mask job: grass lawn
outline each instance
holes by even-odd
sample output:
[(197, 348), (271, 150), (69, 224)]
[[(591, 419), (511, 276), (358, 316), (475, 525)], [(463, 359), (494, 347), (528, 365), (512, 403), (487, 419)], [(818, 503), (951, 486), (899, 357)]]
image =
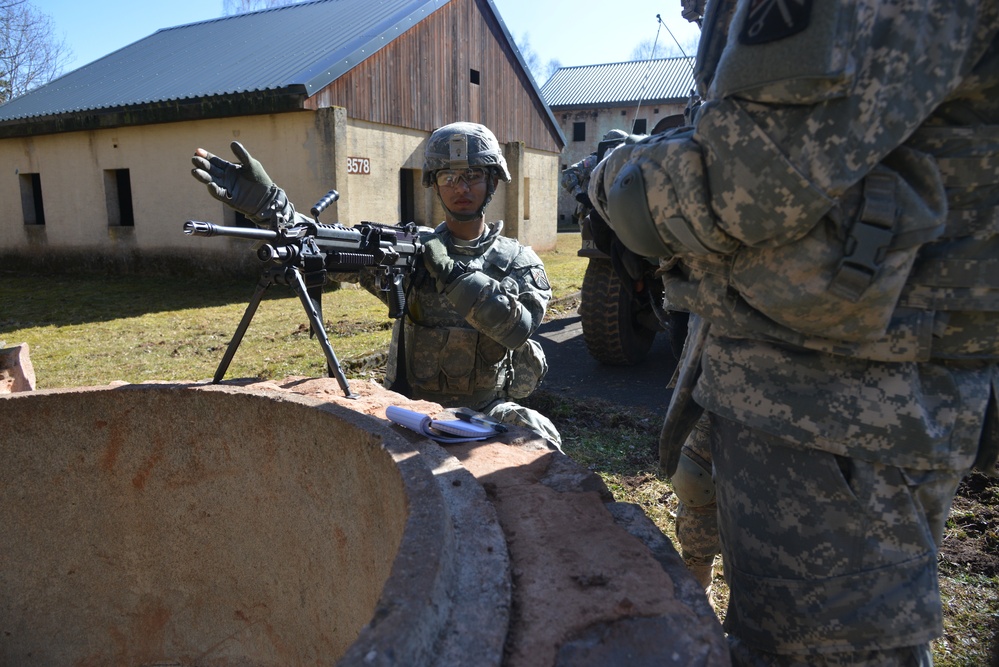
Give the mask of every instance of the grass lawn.
[[(31, 275), (0, 270), (0, 340), (8, 346), (28, 342), (39, 389), (108, 384), (117, 380), (135, 383), (151, 380), (196, 381), (211, 378), (255, 289), (256, 281), (194, 276), (183, 279), (141, 276)], [(951, 515), (940, 560), (941, 585), (945, 606), (945, 637), (934, 644), (934, 658), (938, 666), (986, 665), (999, 613), (999, 531), (995, 507), (999, 506), (999, 484), (983, 478), (963, 488)], [(618, 500), (637, 504), (674, 540), (673, 517), (677, 504), (667, 481), (657, 476), (658, 418), (629, 408), (541, 391), (530, 398), (528, 403), (548, 414), (560, 429), (567, 454), (601, 475)], [(317, 341), (308, 339), (308, 319), (291, 289), (274, 285), (260, 305), (226, 376), (277, 379), (292, 375), (325, 376), (325, 362)], [(351, 378), (379, 373), (359, 361), (384, 352), (392, 331), (386, 308), (366, 292), (351, 285), (325, 295), (323, 318), (334, 348)], [(564, 299), (580, 291), (586, 261), (576, 256), (579, 234), (562, 233), (556, 250), (542, 254), (556, 298), (549, 317), (558, 317), (575, 299)], [(727, 591), (717, 565), (712, 600), (723, 615)]]

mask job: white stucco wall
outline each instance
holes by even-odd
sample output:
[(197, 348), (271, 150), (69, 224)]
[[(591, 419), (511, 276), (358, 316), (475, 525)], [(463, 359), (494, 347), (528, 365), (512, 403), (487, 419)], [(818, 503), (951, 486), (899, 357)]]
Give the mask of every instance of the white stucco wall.
[[(242, 143), (294, 201), (307, 202), (305, 209), (330, 187), (316, 176), (330, 171), (316, 163), (324, 158), (311, 144), (316, 141), (314, 113), (293, 113), (66, 133), (0, 140), (0, 161), (6, 173), (0, 174), (0, 248), (9, 249), (27, 246), (29, 239), (22, 212), (19, 174), (37, 172), (40, 176), (45, 218), (44, 245), (51, 249), (110, 249), (125, 242), (147, 250), (190, 248), (204, 242), (182, 234), (182, 223), (189, 218), (224, 224), (223, 205), (209, 196), (205, 188), (191, 176), (191, 157), (198, 146), (234, 161), (229, 145), (234, 139)], [(132, 230), (109, 228), (105, 198), (104, 171), (118, 169), (129, 169), (135, 225)]]
[[(413, 169), (416, 222), (432, 226), (444, 219), (439, 204), (419, 182), (426, 133), (347, 119), (343, 108), (275, 114), (0, 139), (0, 253), (92, 252), (99, 254), (138, 252), (184, 254), (210, 251), (245, 252), (246, 241), (189, 237), (182, 233), (184, 220), (194, 219), (232, 225), (232, 214), (191, 177), (191, 157), (198, 146), (233, 161), (229, 143), (240, 140), (304, 214), (332, 187), (340, 191), (341, 201), (321, 216), (322, 221), (353, 225), (365, 220), (392, 224), (401, 220), (400, 169)], [(558, 155), (529, 151), (522, 162), (530, 184), (530, 220), (512, 227), (523, 231), (526, 241), (541, 249), (555, 246)], [(105, 171), (128, 169), (131, 185), (134, 228), (109, 225), (105, 189)], [(25, 225), (20, 179), (23, 174), (39, 174), (46, 225)], [(486, 213), (489, 220), (508, 216), (506, 184), (501, 184)], [(368, 173), (348, 173), (347, 159), (366, 158)]]
[[(654, 103), (644, 104), (637, 108), (633, 106), (578, 110), (553, 109), (553, 113), (562, 130), (567, 142), (561, 156), (559, 171), (577, 162), (596, 150), (599, 142), (606, 133), (613, 129), (620, 129), (630, 133), (636, 119), (645, 119), (648, 133), (663, 119), (683, 112), (686, 103)], [(557, 217), (559, 226), (572, 224), (576, 203), (569, 193), (559, 188)], [(586, 136), (584, 141), (574, 141), (574, 124), (578, 122), (586, 122)]]

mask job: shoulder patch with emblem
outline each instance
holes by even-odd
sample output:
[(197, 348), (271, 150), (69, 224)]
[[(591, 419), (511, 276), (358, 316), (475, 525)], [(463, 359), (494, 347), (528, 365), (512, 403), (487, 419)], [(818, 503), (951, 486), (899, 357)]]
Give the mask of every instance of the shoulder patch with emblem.
[(543, 267), (536, 267), (531, 269), (531, 278), (536, 287), (543, 290), (548, 290), (552, 288), (549, 282), (545, 271)]
[(742, 44), (751, 45), (762, 44), (780, 40), (799, 33), (808, 27), (812, 8), (813, 0), (751, 0), (740, 31), (739, 40)]

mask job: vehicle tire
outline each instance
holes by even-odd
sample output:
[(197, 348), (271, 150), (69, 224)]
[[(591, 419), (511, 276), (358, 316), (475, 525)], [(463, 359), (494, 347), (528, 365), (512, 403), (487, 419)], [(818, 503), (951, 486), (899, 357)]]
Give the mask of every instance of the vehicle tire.
[(649, 308), (632, 289), (621, 281), (609, 260), (601, 259), (590, 259), (584, 275), (579, 310), (585, 343), (589, 353), (600, 363), (619, 366), (631, 366), (645, 358), (655, 338), (656, 330), (648, 328), (640, 321), (640, 315)]

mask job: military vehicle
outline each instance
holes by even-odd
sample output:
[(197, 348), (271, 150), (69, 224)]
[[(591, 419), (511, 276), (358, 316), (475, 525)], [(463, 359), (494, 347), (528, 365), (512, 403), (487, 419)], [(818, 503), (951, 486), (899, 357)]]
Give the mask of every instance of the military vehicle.
[[(638, 280), (628, 278), (626, 272), (617, 270), (611, 257), (596, 246), (588, 217), (580, 213), (581, 247), (577, 254), (589, 260), (584, 276), (579, 308), (585, 343), (589, 354), (602, 364), (625, 366), (637, 364), (645, 358), (658, 335), (668, 335), (674, 356), (678, 358), (686, 332), (686, 315), (663, 312), (663, 284), (655, 274), (657, 266), (650, 263)], [(621, 143), (637, 140), (641, 136), (629, 135), (620, 130), (611, 130), (602, 139), (596, 152), (598, 159), (608, 150)], [(663, 119), (653, 130), (653, 135), (683, 124), (683, 115), (675, 115)], [(582, 191), (594, 164), (577, 163), (580, 170), (575, 189), (575, 195)], [(576, 196), (585, 207), (589, 198)]]

